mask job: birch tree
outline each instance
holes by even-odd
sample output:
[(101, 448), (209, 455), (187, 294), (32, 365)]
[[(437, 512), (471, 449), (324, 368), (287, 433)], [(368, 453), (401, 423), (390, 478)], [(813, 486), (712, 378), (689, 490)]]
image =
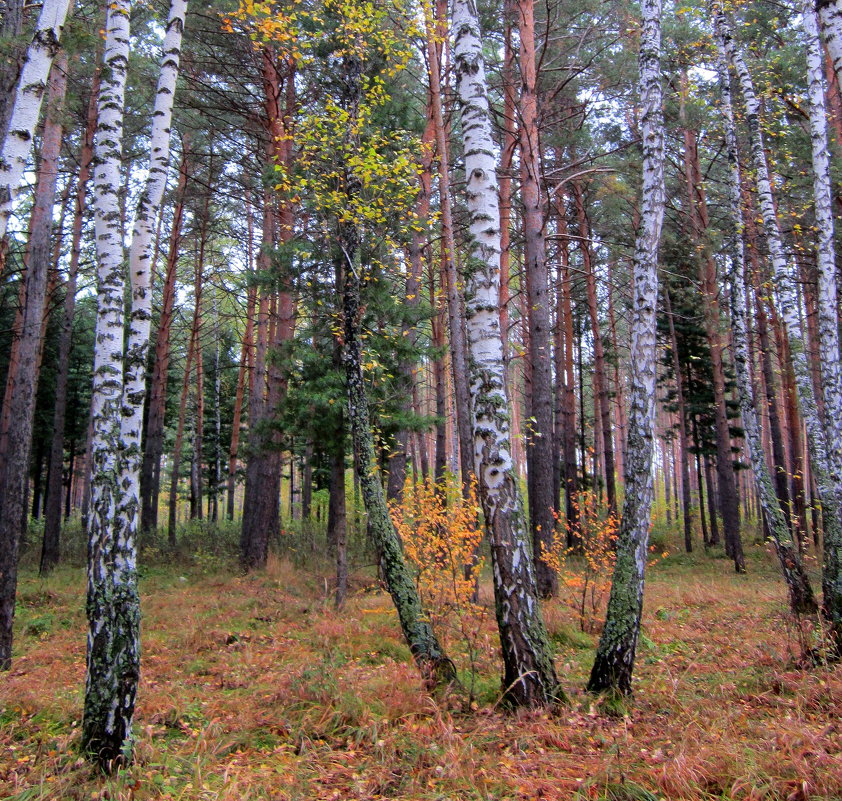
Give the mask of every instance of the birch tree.
[[(810, 16), (814, 21), (817, 15), (822, 37), (827, 47), (833, 67), (838, 79), (842, 85), (842, 0), (816, 0), (814, 5), (810, 3)], [(804, 19), (805, 29), (814, 23)], [(805, 3), (802, 8), (807, 8)]]
[[(833, 196), (830, 173), (830, 154), (828, 142), (826, 98), (822, 53), (817, 16), (809, 0), (803, 0), (802, 19), (807, 42), (807, 74), (816, 228), (816, 249), (818, 273), (818, 293), (817, 297), (819, 354), (821, 363), (822, 391), (825, 413), (823, 417), (828, 450), (830, 474), (835, 486), (837, 511), (842, 513), (842, 394), (842, 367), (840, 357), (836, 257), (834, 243)], [(825, 534), (823, 576), (824, 611), (832, 625), (838, 646), (842, 630), (842, 519)], [(835, 4), (834, 23), (839, 27), (835, 38), (838, 50), (833, 59), (837, 74), (842, 66), (842, 8)], [(822, 12), (831, 6), (818, 6)]]
[(726, 155), (728, 163), (728, 177), (727, 186), (730, 204), (727, 232), (727, 253), (730, 263), (730, 295), (734, 358), (743, 427), (756, 487), (761, 504), (788, 589), (790, 608), (796, 614), (816, 612), (816, 605), (811, 586), (783, 509), (779, 501), (766, 461), (749, 368), (749, 339), (747, 331), (748, 294), (745, 279), (745, 267), (740, 173), (735, 123), (731, 98), (730, 77), (724, 51), (720, 48), (718, 66), (722, 108), (725, 126)]
[(124, 322), (123, 221), (119, 201), (124, 99), (129, 52), (130, 0), (116, 0), (107, 6), (106, 37), (95, 143), (94, 204), (98, 270), (98, 305), (92, 405), (92, 496), (88, 527), (89, 549), (87, 611), (89, 622), (86, 684), (82, 739), (83, 749), (106, 771), (131, 757), (131, 730), (139, 671), (139, 599), (137, 590), (136, 541), (139, 513), (140, 436), (146, 388), (145, 371), (151, 316), (151, 269), (155, 221), (163, 193), (169, 155), (170, 125), (186, 7), (186, 0), (173, 0), (170, 8), (153, 115), (148, 176), (138, 206), (129, 261), (131, 277), (131, 311), (127, 346), (124, 352)]
[[(823, 426), (818, 411), (801, 326), (799, 302), (795, 287), (795, 273), (787, 258), (780, 229), (764, 146), (760, 115), (760, 105), (749, 69), (733, 38), (721, 7), (716, 3), (713, 8), (719, 48), (724, 51), (737, 76), (742, 91), (759, 206), (773, 270), (773, 283), (791, 354), (801, 411), (807, 427), (812, 464), (824, 513), (825, 529), (823, 573), (823, 607), (836, 639), (842, 632), (842, 576), (840, 572), (840, 550), (842, 546), (842, 442), (838, 439), (842, 408), (842, 395), (838, 381), (838, 337), (826, 323), (835, 317), (835, 281), (832, 270), (820, 277), (820, 307), (832, 299), (834, 303), (820, 318), (819, 339), (824, 367), (830, 359), (830, 376), (836, 373), (837, 383), (823, 378), (823, 391), (826, 411), (827, 429)], [(815, 153), (817, 120), (811, 112), (811, 125)]]
[(497, 176), (497, 148), (492, 135), (485, 68), (475, 0), (454, 0), (452, 10), (453, 58), (463, 137), (467, 204), (470, 218), (468, 266), (465, 287), (465, 301), (470, 353), (470, 369), (475, 472), (491, 550), (496, 613), (504, 664), (503, 687), (507, 700), (514, 705), (538, 706), (553, 702), (560, 694), (551, 650), (538, 602), (530, 534), (526, 527), (509, 438), (509, 416), (499, 310), (500, 264), (500, 221)]
[(617, 545), (616, 560), (605, 623), (587, 689), (593, 692), (610, 691), (621, 694), (630, 694), (636, 647), (640, 628), (651, 509), (653, 494), (652, 462), (653, 458), (656, 392), (656, 312), (658, 292), (658, 254), (664, 211), (664, 139), (661, 76), (661, 0), (642, 0), (642, 22), (639, 58), (640, 127), (643, 158), (643, 178), (640, 226), (635, 246), (630, 331), (630, 357), (631, 373), (625, 471), (625, 495)]
[(19, 192), (25, 169), (31, 150), (52, 63), (60, 48), (60, 38), (71, 0), (44, 0), (32, 39), (28, 49), (18, 82), (13, 106), (0, 157), (0, 239), (5, 235), (14, 202)]

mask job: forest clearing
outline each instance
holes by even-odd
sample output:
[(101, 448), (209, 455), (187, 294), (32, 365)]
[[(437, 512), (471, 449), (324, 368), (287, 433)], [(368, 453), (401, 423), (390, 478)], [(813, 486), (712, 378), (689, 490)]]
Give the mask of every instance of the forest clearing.
[(842, 792), (842, 731), (839, 720), (842, 677), (837, 669), (799, 667), (800, 643), (787, 614), (786, 598), (767, 547), (747, 547), (751, 578), (727, 572), (722, 559), (673, 552), (650, 569), (635, 698), (620, 716), (606, 716), (584, 689), (597, 638), (580, 632), (575, 615), (560, 599), (543, 607), (568, 703), (557, 710), (507, 713), (501, 707), (490, 585), (484, 580), (480, 598), (486, 608), (474, 707), (464, 689), (434, 700), (420, 685), (388, 596), (375, 584), (371, 570), (353, 571), (349, 601), (339, 614), (324, 589), (331, 566), (314, 569), (309, 559), (272, 558), (265, 572), (241, 577), (219, 556), (172, 565), (154, 554), (141, 582), (143, 670), (138, 694), (136, 764), (111, 778), (96, 778), (78, 750), (84, 667), (84, 583), (81, 569), (63, 567), (45, 583), (29, 568), (22, 573), (18, 619), (21, 652), (4, 684), (0, 753), (0, 796), (15, 801), (42, 799), (278, 799), (526, 800), (531, 799), (686, 799), (837, 799)]

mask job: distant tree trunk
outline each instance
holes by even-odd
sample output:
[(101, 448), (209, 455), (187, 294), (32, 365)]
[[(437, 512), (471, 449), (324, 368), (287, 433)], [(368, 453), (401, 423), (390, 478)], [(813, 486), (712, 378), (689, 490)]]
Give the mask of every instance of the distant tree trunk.
[(226, 517), (233, 522), (234, 516), (237, 462), (246, 376), (249, 371), (253, 374), (252, 356), (254, 333), (254, 321), (257, 293), (257, 286), (253, 279), (253, 226), (251, 197), (249, 192), (246, 199), (247, 229), (246, 255), (248, 274), (251, 281), (248, 287), (247, 294), (246, 322), (243, 336), (233, 412), (232, 430), (229, 454)]
[(685, 549), (688, 553), (692, 552), (692, 512), (691, 507), (690, 454), (684, 393), (683, 375), (678, 350), (678, 345), (668, 286), (665, 284), (663, 291), (666, 312), (669, 325), (673, 372), (675, 381), (678, 425), (679, 429), (679, 457), (681, 462), (682, 510)]
[[(44, 0), (38, 20), (18, 79), (16, 93), (9, 117), (8, 127), (3, 132), (3, 144), (0, 153), (0, 239), (4, 238), (14, 202), (20, 190), (25, 170), (31, 151), (40, 115), (41, 107), (54, 59), (60, 51), (59, 41), (69, 7), (69, 0)], [(15, 3), (7, 10), (14, 15), (22, 11)]]
[(499, 312), (500, 264), (500, 239), (496, 168), (497, 149), (492, 136), (480, 30), (473, 0), (454, 0), (452, 28), (456, 88), (460, 103), (465, 164), (467, 204), (470, 217), (469, 235), (471, 266), (465, 289), (468, 332), (471, 351), (470, 371), (473, 406), (473, 451), (478, 487), (491, 548), (496, 612), (504, 663), (503, 690), (509, 704), (535, 706), (552, 702), (560, 694), (547, 633), (540, 613), (535, 582), (531, 541), (526, 528), (510, 449), (508, 407)]
[(743, 425), (757, 490), (789, 593), (790, 607), (795, 614), (815, 613), (817, 607), (809, 580), (801, 562), (797, 546), (777, 496), (766, 464), (758, 422), (749, 368), (749, 346), (746, 321), (748, 296), (745, 280), (745, 269), (740, 171), (727, 61), (721, 51), (719, 62), (719, 71), (723, 110), (726, 124), (726, 143), (729, 173), (730, 216), (727, 233), (727, 248), (731, 263), (730, 278), (731, 317), (735, 362)]
[[(562, 259), (561, 291), (562, 295), (562, 314), (564, 334), (564, 379), (565, 383), (563, 407), (564, 435), (564, 477), (566, 506), (567, 542), (568, 547), (573, 547), (580, 543), (577, 458), (576, 453), (576, 410), (574, 356), (574, 324), (572, 308), (572, 279), (568, 260)], [(558, 217), (563, 218), (564, 209)]]
[[(76, 192), (70, 256), (65, 287), (64, 312), (57, 359), (56, 391), (52, 446), (48, 474), (48, 496), (46, 508), (43, 543), (39, 570), (41, 575), (47, 574), (58, 562), (60, 554), (61, 506), (61, 488), (64, 447), (64, 435), (67, 401), (67, 388), (69, 373), (69, 360), (72, 344), (72, 332), (84, 212), (93, 151), (93, 140), (97, 119), (97, 98), (99, 86), (99, 71), (96, 71), (92, 83), (80, 158), (80, 165)], [(71, 448), (71, 466), (73, 462), (73, 449)]]
[(615, 467), (614, 463), (613, 432), (610, 415), (610, 401), (605, 362), (604, 347), (599, 322), (597, 299), (596, 279), (590, 243), (590, 228), (581, 187), (577, 181), (572, 181), (571, 186), (576, 210), (586, 285), (587, 302), (594, 348), (594, 373), (593, 378), (599, 414), (606, 486), (607, 504), (609, 513), (616, 513)]
[(442, 40), (446, 34), (446, 19), (432, 20), (427, 18), (427, 50), (429, 66), (430, 98), (438, 158), (439, 195), (441, 219), (442, 251), (442, 265), (445, 281), (450, 340), (450, 353), (460, 457), (461, 478), (464, 496), (469, 491), (473, 466), (473, 453), (472, 448), (470, 390), (468, 383), (469, 368), (468, 361), (468, 348), (465, 325), (465, 315), (459, 290), (459, 277), (455, 262), (456, 252), (450, 193), (448, 146), (442, 106), (439, 50), (436, 45), (436, 39)]
[(177, 270), (182, 240), (181, 232), (185, 208), (186, 189), (192, 170), (189, 138), (185, 133), (182, 137), (182, 152), (176, 189), (172, 223), (170, 233), (161, 312), (159, 320), (149, 394), (150, 398), (147, 422), (145, 447), (141, 473), (141, 525), (143, 532), (156, 528), (159, 504), (161, 459), (163, 454), (165, 414), (171, 350), (171, 329), (175, 309)]
[[(736, 573), (746, 572), (740, 531), (739, 508), (725, 393), (725, 381), (723, 359), (724, 344), (720, 329), (721, 324), (715, 259), (707, 243), (709, 223), (706, 195), (700, 166), (695, 132), (690, 127), (684, 127), (684, 165), (688, 196), (688, 213), (694, 238), (705, 247), (699, 258), (699, 280), (702, 291), (704, 326), (711, 357), (712, 389), (713, 389), (716, 439), (716, 464), (720, 504), (727, 552), (733, 558)], [(682, 74), (682, 88), (686, 93), (686, 75)], [(714, 508), (711, 503), (713, 527)]]
[(630, 360), (632, 366), (628, 438), (625, 462), (625, 497), (617, 544), (617, 556), (605, 624), (588, 684), (589, 692), (610, 691), (623, 694), (631, 693), (632, 674), (640, 624), (653, 488), (652, 471), (656, 393), (656, 312), (658, 292), (658, 254), (664, 210), (664, 140), (661, 77), (661, 0), (643, 0), (640, 51), (641, 142), (643, 153), (643, 184), (640, 227), (636, 241), (633, 275)]
[(330, 456), (331, 473), (330, 473), (327, 536), (328, 551), (335, 555), (336, 573), (335, 606), (341, 609), (347, 597), (348, 583), (347, 533), (346, 499), (345, 490), (345, 443), (344, 416), (340, 413), (337, 424), (335, 450)]
[[(703, 457), (704, 471), (704, 479), (707, 491), (710, 534), (710, 545), (714, 547), (720, 545), (720, 538), (717, 511), (718, 506), (716, 489), (715, 488), (711, 468), (711, 457), (706, 453)], [(727, 550), (727, 541), (725, 544)]]
[(26, 494), (43, 335), (44, 312), (51, 259), (52, 216), (62, 133), (61, 119), (66, 88), (66, 56), (62, 56), (52, 69), (48, 90), (48, 109), (43, 138), (34, 205), (30, 220), (30, 231), (19, 311), (14, 333), (16, 358), (9, 368), (3, 406), (3, 428), (0, 432), (0, 670), (9, 669), (11, 660), (18, 555), (22, 523), (26, 514)]
[(169, 494), (168, 511), (168, 543), (171, 548), (175, 547), (177, 543), (176, 531), (177, 515), (178, 484), (186, 414), (186, 410), (189, 394), (190, 378), (193, 358), (198, 346), (194, 331), (190, 339), (186, 359), (180, 399), (176, 435), (172, 457), (172, 469)]

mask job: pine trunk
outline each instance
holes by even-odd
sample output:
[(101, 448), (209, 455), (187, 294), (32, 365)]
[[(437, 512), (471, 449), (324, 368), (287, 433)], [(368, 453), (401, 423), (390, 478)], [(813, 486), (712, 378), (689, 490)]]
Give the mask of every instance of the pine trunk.
[(150, 388), (149, 409), (146, 428), (146, 438), (141, 475), (141, 527), (145, 532), (156, 528), (159, 504), (161, 459), (163, 455), (165, 413), (171, 349), (171, 329), (175, 310), (177, 267), (181, 253), (181, 231), (184, 216), (187, 184), (192, 170), (189, 139), (185, 134), (182, 138), (182, 151), (173, 217), (170, 233), (161, 311), (158, 326)]
[[(75, 201), (70, 257), (65, 288), (63, 319), (58, 350), (53, 437), (47, 482), (48, 488), (42, 552), (39, 567), (41, 575), (48, 573), (60, 560), (61, 498), (62, 469), (64, 456), (64, 438), (69, 370), (69, 361), (72, 344), (72, 333), (84, 211), (87, 197), (87, 186), (90, 178), (94, 136), (97, 120), (97, 98), (99, 86), (99, 71), (93, 78), (82, 145)], [(71, 447), (71, 466), (73, 458), (73, 452)]]
[(31, 215), (29, 238), (21, 295), (21, 305), (15, 330), (15, 364), (10, 366), (3, 406), (4, 431), (0, 431), (0, 600), (0, 670), (9, 669), (11, 661), (18, 555), (22, 524), (26, 519), (26, 493), (43, 335), (44, 313), (51, 259), (52, 216), (62, 132), (61, 118), (66, 87), (66, 56), (56, 62), (50, 76), (48, 92), (48, 109), (43, 138), (34, 205)]

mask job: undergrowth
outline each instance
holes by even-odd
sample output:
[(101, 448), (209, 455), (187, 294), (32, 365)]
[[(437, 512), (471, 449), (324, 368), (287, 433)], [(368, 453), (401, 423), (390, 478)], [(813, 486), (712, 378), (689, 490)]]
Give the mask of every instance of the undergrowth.
[[(136, 762), (111, 778), (96, 778), (78, 753), (85, 652), (84, 571), (78, 566), (63, 566), (45, 581), (29, 566), (22, 569), (16, 619), (16, 646), (12, 671), (0, 677), (0, 798), (16, 801), (39, 799), (200, 799), (211, 801), (322, 799), (482, 799), (508, 801), (539, 799), (804, 801), (842, 798), (842, 733), (838, 721), (842, 692), (840, 667), (801, 669), (795, 658), (799, 645), (784, 625), (785, 593), (765, 548), (749, 548), (749, 576), (737, 576), (703, 553), (668, 555), (650, 569), (637, 663), (635, 697), (612, 717), (583, 691), (596, 641), (563, 598), (543, 606), (569, 705), (556, 713), (504, 713), (494, 704), (499, 694), (498, 657), (487, 571), (480, 582), (479, 605), (484, 607), (473, 705), (458, 696), (436, 701), (425, 693), (400, 634), (393, 608), (371, 570), (355, 572), (352, 596), (339, 614), (324, 589), (331, 565), (313, 557), (302, 567), (297, 550), (273, 557), (266, 571), (242, 577), (230, 557), (231, 532), (216, 534), (197, 526), (176, 557), (148, 546), (143, 558), (143, 666), (135, 725)], [(203, 545), (200, 560), (188, 554), (190, 543)]]

